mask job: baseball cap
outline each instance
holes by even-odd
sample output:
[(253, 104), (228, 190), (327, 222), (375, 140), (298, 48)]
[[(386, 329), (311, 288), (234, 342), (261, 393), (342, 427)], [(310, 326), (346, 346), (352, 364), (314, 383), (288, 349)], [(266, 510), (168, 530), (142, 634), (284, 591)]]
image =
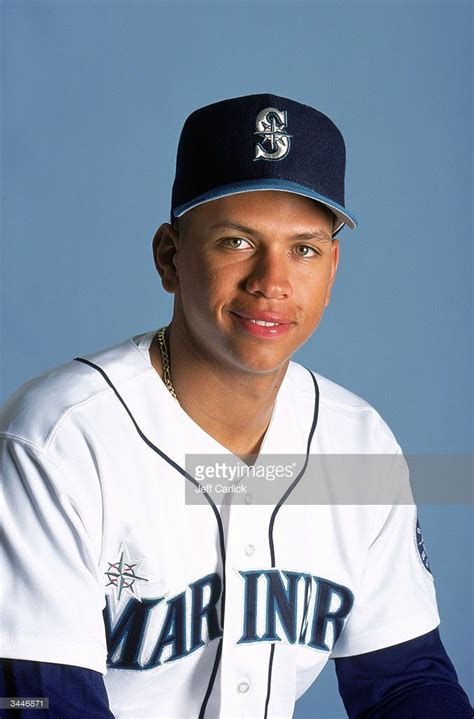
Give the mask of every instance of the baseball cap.
[(291, 99), (268, 93), (226, 99), (200, 108), (191, 113), (185, 121), (178, 144), (176, 171), (171, 198), (171, 222), (198, 205), (226, 196), (245, 192), (267, 190), (285, 191), (314, 199), (329, 208), (336, 217), (333, 236), (345, 225), (352, 229), (356, 228), (356, 217), (345, 208), (344, 185), (346, 154), (343, 136), (333, 121), (319, 110)]

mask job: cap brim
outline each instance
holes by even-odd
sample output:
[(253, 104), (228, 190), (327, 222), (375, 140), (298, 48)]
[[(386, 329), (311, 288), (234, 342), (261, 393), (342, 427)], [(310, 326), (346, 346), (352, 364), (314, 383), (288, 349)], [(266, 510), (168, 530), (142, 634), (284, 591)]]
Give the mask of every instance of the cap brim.
[(333, 212), (340, 222), (333, 232), (333, 237), (345, 224), (351, 229), (357, 228), (357, 220), (355, 216), (333, 200), (322, 195), (300, 184), (276, 179), (262, 179), (224, 185), (213, 189), (175, 208), (173, 212), (173, 218), (180, 217), (193, 208), (207, 202), (231, 195), (259, 191), (270, 190), (287, 192), (310, 198), (319, 202), (327, 207)]

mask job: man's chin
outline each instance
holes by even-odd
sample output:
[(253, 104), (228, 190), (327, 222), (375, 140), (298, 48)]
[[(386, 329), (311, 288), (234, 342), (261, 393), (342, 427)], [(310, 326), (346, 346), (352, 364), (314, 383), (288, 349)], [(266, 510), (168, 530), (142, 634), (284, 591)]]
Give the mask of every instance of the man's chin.
[(250, 355), (240, 355), (235, 363), (236, 369), (248, 374), (261, 376), (268, 375), (274, 375), (286, 369), (290, 360), (290, 356), (275, 356), (275, 353), (259, 353), (255, 352)]

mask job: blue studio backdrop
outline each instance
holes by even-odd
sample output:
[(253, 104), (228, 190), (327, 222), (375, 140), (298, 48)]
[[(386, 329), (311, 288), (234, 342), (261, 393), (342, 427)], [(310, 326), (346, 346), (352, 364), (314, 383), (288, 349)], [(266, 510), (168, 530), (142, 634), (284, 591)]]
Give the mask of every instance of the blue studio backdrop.
[[(470, 261), (471, 253), (471, 100), (470, 77), (471, 3), (459, 1), (256, 1), (252, 2), (72, 1), (4, 1), (1, 6), (3, 59), (1, 340), (2, 402), (21, 383), (53, 366), (163, 324), (169, 319), (173, 300), (161, 288), (151, 257), (151, 239), (158, 224), (167, 220), (178, 136), (184, 118), (196, 107), (231, 96), (270, 91), (315, 106), (333, 118), (345, 136), (348, 152), (346, 203), (359, 219), (359, 230), (340, 232), (341, 262), (333, 298), (318, 331), (297, 354), (296, 359), (365, 398), (381, 412), (407, 453), (454, 455), (471, 453)], [(467, 502), (420, 505), (419, 513), (437, 586), (443, 641), (471, 698), (472, 634), (472, 509)], [(345, 717), (331, 665), (297, 704), (295, 719)]]

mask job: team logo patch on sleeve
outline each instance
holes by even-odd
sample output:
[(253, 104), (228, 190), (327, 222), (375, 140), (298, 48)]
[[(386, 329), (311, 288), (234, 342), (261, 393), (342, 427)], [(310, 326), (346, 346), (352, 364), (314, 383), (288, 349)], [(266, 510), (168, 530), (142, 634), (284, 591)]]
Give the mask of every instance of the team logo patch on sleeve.
[(139, 569), (143, 561), (135, 562), (131, 562), (126, 545), (122, 543), (120, 547), (118, 555), (112, 562), (108, 562), (108, 569), (104, 572), (108, 580), (106, 587), (112, 586), (117, 602), (121, 599), (123, 594), (129, 594), (141, 601), (138, 582), (149, 582), (147, 577), (143, 576)]
[(419, 521), (417, 518), (416, 523), (416, 542), (418, 551), (422, 562), (426, 570), (431, 574), (432, 574), (428, 558), (425, 547), (422, 533)]

